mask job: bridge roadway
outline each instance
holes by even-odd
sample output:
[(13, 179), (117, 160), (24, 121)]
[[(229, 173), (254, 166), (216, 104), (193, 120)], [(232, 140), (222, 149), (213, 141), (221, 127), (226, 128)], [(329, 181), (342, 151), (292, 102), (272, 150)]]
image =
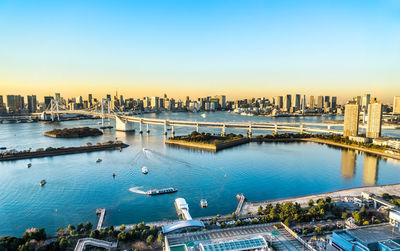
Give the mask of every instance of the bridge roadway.
[[(95, 111), (85, 110), (61, 110), (52, 112), (55, 114), (82, 114), (101, 117), (102, 118), (107, 118), (116, 119), (116, 117), (125, 122), (132, 122), (139, 123), (140, 125), (144, 124), (163, 125), (166, 133), (166, 126), (195, 127), (197, 131), (199, 127), (221, 128), (224, 135), (226, 128), (241, 129), (246, 129), (251, 133), (252, 130), (288, 131), (303, 132), (310, 132), (329, 133), (342, 134), (342, 130), (335, 129), (331, 129), (331, 127), (343, 127), (343, 124), (315, 123), (300, 123), (278, 122), (227, 122), (203, 122), (193, 121), (171, 120), (138, 117), (129, 115), (125, 115), (122, 113), (114, 114), (116, 113), (103, 113)], [(325, 127), (327, 128), (320, 128)]]

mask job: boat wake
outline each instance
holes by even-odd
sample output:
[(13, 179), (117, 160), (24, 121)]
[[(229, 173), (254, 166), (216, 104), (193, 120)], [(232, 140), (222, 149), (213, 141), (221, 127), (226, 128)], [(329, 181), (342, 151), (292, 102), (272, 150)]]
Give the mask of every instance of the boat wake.
[(133, 193), (142, 194), (146, 194), (145, 191), (140, 190), (140, 188), (143, 188), (141, 187), (133, 187), (129, 188), (129, 192), (130, 191)]

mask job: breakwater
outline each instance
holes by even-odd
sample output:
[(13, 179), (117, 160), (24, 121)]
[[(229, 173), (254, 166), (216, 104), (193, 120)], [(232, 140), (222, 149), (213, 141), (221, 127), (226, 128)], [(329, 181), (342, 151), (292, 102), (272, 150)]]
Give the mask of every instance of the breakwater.
[(183, 140), (169, 139), (165, 141), (165, 144), (183, 147), (188, 148), (193, 148), (216, 152), (220, 150), (247, 143), (251, 142), (249, 138), (239, 138), (241, 139), (236, 139), (225, 142), (213, 143), (209, 143), (197, 142), (187, 141)]
[(94, 145), (81, 146), (75, 147), (65, 147), (55, 148), (49, 147), (45, 149), (38, 149), (35, 151), (21, 151), (17, 152), (13, 151), (8, 151), (0, 154), (0, 161), (6, 161), (23, 159), (27, 159), (45, 157), (61, 155), (74, 154), (79, 153), (99, 151), (108, 150), (122, 150), (120, 149), (130, 146), (121, 142), (107, 142), (105, 143), (98, 143)]

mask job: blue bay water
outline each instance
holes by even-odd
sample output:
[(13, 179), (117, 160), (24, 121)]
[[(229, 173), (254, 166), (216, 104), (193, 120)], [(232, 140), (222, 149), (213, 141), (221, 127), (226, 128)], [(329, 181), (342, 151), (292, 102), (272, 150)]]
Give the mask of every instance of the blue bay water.
[[(137, 133), (126, 133), (106, 130), (104, 136), (75, 139), (56, 139), (43, 136), (44, 132), (55, 127), (98, 126), (98, 120), (82, 120), (59, 123), (0, 124), (0, 145), (12, 149), (45, 148), (49, 146), (75, 146), (115, 139), (121, 140), (131, 145), (121, 151), (108, 151), (68, 155), (7, 162), (0, 162), (0, 235), (20, 235), (29, 227), (46, 227), (48, 233), (54, 233), (57, 227), (89, 221), (97, 224), (96, 208), (105, 207), (107, 211), (105, 225), (114, 225), (163, 220), (177, 219), (173, 203), (176, 197), (184, 197), (189, 204), (191, 215), (195, 217), (230, 213), (234, 211), (237, 203), (235, 194), (242, 193), (250, 200), (256, 201), (304, 195), (367, 185), (400, 183), (400, 162), (385, 160), (353, 151), (343, 150), (313, 143), (251, 143), (215, 153), (165, 146), (162, 126), (150, 126), (150, 134), (141, 136)], [(146, 114), (151, 117), (186, 120), (209, 121), (273, 121), (273, 118), (261, 117), (248, 117), (220, 112), (206, 114), (205, 119), (199, 114), (184, 113)], [(144, 196), (140, 191), (171, 186), (177, 188), (178, 193), (152, 197)], [(307, 118), (278, 118), (281, 122), (315, 122), (338, 117), (309, 117)], [(174, 128), (177, 135), (189, 133), (194, 128)], [(205, 209), (201, 208), (199, 202), (203, 198), (208, 200), (209, 207)], [(140, 168), (145, 164), (149, 169), (149, 175), (143, 175)], [(43, 187), (39, 187), (39, 181), (45, 178), (48, 183)], [(398, 136), (398, 131), (391, 130), (386, 132)], [(25, 168), (28, 162), (32, 162), (32, 168)], [(104, 159), (100, 164), (95, 162), (97, 158)], [(220, 133), (217, 129), (205, 131)], [(234, 133), (246, 133), (238, 130)]]

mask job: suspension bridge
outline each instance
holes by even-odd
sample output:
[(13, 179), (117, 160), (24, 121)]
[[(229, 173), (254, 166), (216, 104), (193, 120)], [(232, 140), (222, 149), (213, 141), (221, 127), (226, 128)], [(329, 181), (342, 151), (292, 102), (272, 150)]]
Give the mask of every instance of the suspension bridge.
[(125, 132), (138, 130), (141, 135), (146, 127), (146, 132), (149, 133), (149, 125), (156, 125), (163, 126), (164, 130), (164, 135), (166, 135), (169, 128), (173, 137), (175, 127), (193, 127), (197, 132), (202, 128), (217, 128), (221, 129), (221, 135), (225, 135), (228, 128), (229, 129), (242, 129), (247, 131), (247, 135), (251, 137), (253, 130), (266, 131), (272, 131), (277, 134), (280, 131), (306, 133), (323, 133), (342, 134), (342, 130), (336, 128), (339, 127), (343, 127), (343, 124), (315, 123), (300, 123), (278, 122), (207, 122), (174, 120), (147, 118), (130, 115), (118, 110), (110, 108), (110, 101), (106, 99), (102, 99), (100, 109), (93, 109), (71, 110), (60, 109), (57, 100), (52, 100), (48, 108), (44, 113), (50, 115), (51, 120), (55, 121), (59, 119), (59, 114), (76, 114), (87, 115), (101, 118), (102, 122), (102, 128), (107, 128), (106, 123), (108, 118), (108, 123), (110, 123), (110, 119), (116, 119), (116, 130)]

